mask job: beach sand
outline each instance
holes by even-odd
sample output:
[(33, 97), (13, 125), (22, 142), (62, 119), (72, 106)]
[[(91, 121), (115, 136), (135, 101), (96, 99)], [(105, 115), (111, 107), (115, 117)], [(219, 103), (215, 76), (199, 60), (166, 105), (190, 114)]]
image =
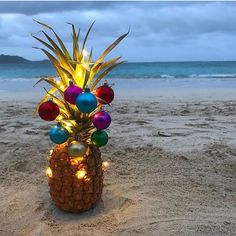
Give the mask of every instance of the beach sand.
[(111, 111), (113, 123), (108, 131), (110, 138), (109, 144), (102, 149), (103, 159), (109, 161), (110, 165), (105, 175), (103, 196), (96, 208), (82, 214), (72, 214), (63, 212), (57, 209), (52, 202), (49, 194), (45, 172), (47, 164), (47, 155), (53, 145), (49, 142), (48, 131), (51, 124), (32, 116), (36, 103), (27, 101), (2, 101), (0, 112), (0, 132), (1, 136), (0, 145), (1, 156), (0, 163), (0, 235), (41, 235), (45, 236), (50, 235), (140, 235), (144, 236), (193, 235), (236, 235), (236, 99), (218, 99), (217, 96), (209, 98), (200, 96), (190, 99), (163, 95), (144, 99), (119, 98), (114, 101), (114, 105), (107, 110)]

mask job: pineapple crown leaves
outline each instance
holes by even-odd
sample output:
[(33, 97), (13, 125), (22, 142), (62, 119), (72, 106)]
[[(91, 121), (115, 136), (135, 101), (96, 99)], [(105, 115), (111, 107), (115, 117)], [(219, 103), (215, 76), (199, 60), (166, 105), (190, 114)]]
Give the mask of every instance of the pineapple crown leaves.
[[(75, 124), (79, 124), (81, 120), (91, 117), (91, 114), (82, 114), (64, 100), (63, 96), (64, 90), (69, 84), (70, 81), (82, 88), (89, 87), (92, 92), (100, 81), (113, 69), (117, 66), (125, 62), (126, 61), (119, 61), (121, 56), (105, 61), (104, 60), (109, 53), (129, 34), (130, 30), (122, 35), (106, 48), (99, 58), (96, 61), (92, 62), (93, 49), (91, 49), (87, 56), (84, 53), (87, 40), (95, 21), (91, 24), (86, 33), (81, 48), (79, 44), (80, 28), (77, 32), (74, 24), (68, 23), (72, 28), (72, 37), (73, 51), (71, 56), (69, 52), (61, 39), (51, 26), (36, 20), (33, 20), (51, 32), (57, 40), (54, 40), (46, 31), (42, 30), (39, 32), (46, 38), (44, 39), (34, 35), (31, 36), (41, 43), (45, 48), (37, 47), (33, 47), (42, 51), (48, 58), (58, 74), (58, 79), (51, 77), (42, 77), (35, 85), (43, 81), (44, 81), (51, 85), (49, 91), (46, 90), (46, 94), (36, 108), (36, 113), (40, 105), (51, 96), (60, 108), (60, 114), (57, 119), (57, 120), (70, 126), (71, 132), (75, 133), (79, 130), (83, 130), (84, 124), (80, 126)], [(91, 131), (91, 127), (89, 123), (86, 127), (87, 131)], [(99, 104), (97, 108), (93, 113), (98, 111), (101, 108)]]
[[(110, 67), (113, 67), (121, 57), (120, 57), (104, 62), (105, 57), (129, 34), (130, 29), (116, 40), (108, 47), (106, 49), (98, 59), (98, 60), (92, 63), (92, 48), (89, 54), (87, 60), (85, 60), (84, 51), (87, 40), (90, 32), (95, 22), (92, 23), (87, 32), (83, 41), (81, 51), (79, 45), (79, 30), (77, 34), (74, 24), (69, 23), (72, 27), (73, 51), (73, 57), (71, 57), (63, 42), (53, 29), (53, 28), (45, 24), (35, 20), (39, 24), (43, 26), (52, 31), (58, 41), (59, 45), (44, 31), (41, 31), (48, 41), (47, 42), (34, 35), (31, 35), (44, 46), (50, 50), (47, 50), (43, 48), (35, 47), (34, 48), (42, 50), (46, 55), (55, 68), (57, 72), (60, 79), (64, 86), (68, 86), (69, 80), (73, 80), (74, 83), (81, 87), (85, 87), (86, 85), (90, 85), (94, 88), (92, 81), (95, 75), (100, 72), (108, 70), (107, 73), (104, 73), (104, 76), (100, 76), (99, 81), (96, 82), (96, 84), (111, 70)], [(87, 81), (85, 81), (86, 73), (87, 71)], [(123, 61), (118, 63), (123, 63)]]

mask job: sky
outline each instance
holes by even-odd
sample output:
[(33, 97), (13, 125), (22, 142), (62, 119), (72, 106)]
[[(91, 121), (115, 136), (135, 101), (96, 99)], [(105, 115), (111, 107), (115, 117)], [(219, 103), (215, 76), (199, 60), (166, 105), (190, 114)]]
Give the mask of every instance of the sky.
[(89, 50), (93, 47), (94, 55), (95, 59), (101, 54), (104, 49), (118, 37), (124, 33), (130, 28), (130, 33), (113, 52), (112, 56), (119, 55), (124, 59), (130, 62), (171, 61), (195, 61), (236, 60), (236, 2), (133, 2), (0, 2), (0, 54), (19, 55), (31, 60), (40, 60), (45, 58), (42, 52), (31, 47), (40, 45), (31, 37), (31, 33), (37, 36), (44, 37), (40, 32), (43, 28), (32, 20), (35, 19), (52, 26), (65, 42), (67, 47), (71, 48), (71, 27), (66, 22), (74, 23), (76, 27), (81, 29), (81, 34), (82, 38), (90, 25), (95, 19), (96, 21), (90, 35), (86, 49)]

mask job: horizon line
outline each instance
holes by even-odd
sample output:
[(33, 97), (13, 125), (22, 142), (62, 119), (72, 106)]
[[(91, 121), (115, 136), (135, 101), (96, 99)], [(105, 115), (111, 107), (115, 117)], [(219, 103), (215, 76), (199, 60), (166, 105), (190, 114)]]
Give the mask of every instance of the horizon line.
[[(123, 64), (132, 63), (179, 63), (196, 62), (236, 62), (236, 59), (232, 60), (186, 60), (170, 61), (127, 61)], [(30, 62), (39, 62), (46, 61), (50, 62), (50, 60), (46, 59), (48, 58), (37, 60), (31, 60), (24, 57), (23, 56), (15, 55), (0, 54), (0, 56), (4, 56), (21, 57), (21, 58), (26, 60)]]

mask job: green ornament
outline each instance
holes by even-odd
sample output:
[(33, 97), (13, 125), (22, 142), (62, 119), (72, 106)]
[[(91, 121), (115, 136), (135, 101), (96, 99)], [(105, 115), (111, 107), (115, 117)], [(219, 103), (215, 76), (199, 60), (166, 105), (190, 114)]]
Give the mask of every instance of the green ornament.
[(103, 130), (98, 130), (94, 132), (91, 137), (91, 140), (94, 145), (98, 147), (105, 146), (108, 142), (108, 134)]

